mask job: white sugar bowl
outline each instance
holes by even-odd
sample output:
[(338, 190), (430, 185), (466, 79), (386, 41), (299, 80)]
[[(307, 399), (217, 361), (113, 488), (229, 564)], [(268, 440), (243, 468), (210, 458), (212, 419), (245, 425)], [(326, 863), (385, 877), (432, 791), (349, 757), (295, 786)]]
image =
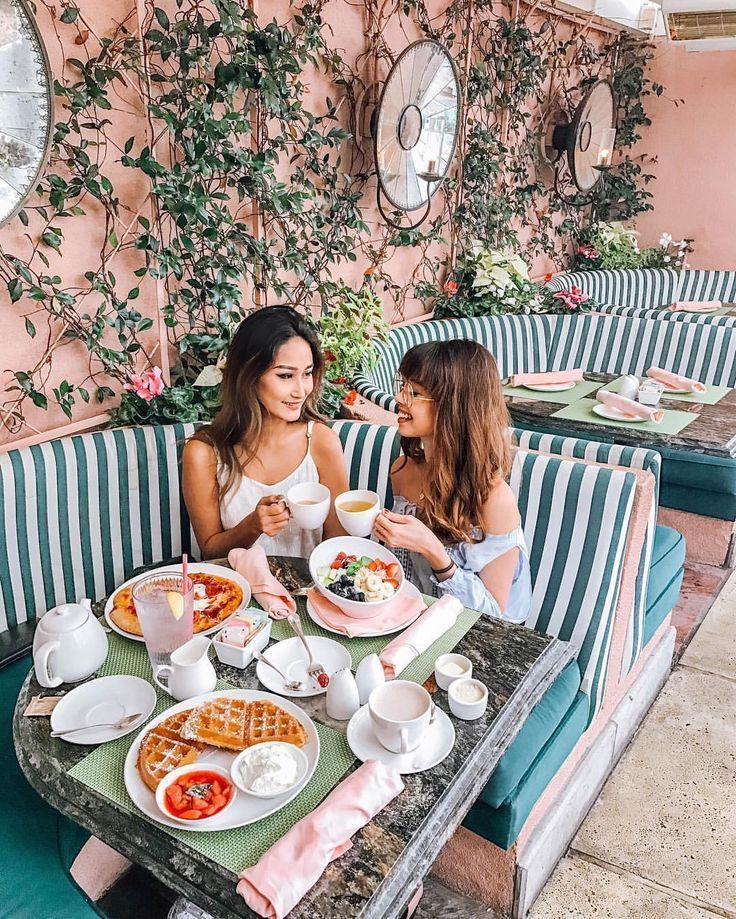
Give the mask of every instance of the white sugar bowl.
[(355, 678), (359, 693), (359, 700), (361, 705), (366, 704), (373, 689), (385, 682), (385, 674), (378, 655), (374, 653), (361, 660), (356, 670)]

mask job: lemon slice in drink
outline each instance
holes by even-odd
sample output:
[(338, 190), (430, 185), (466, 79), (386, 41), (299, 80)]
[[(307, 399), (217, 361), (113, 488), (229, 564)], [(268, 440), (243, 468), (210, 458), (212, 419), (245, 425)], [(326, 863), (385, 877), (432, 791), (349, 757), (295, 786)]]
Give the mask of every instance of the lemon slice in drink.
[(174, 591), (167, 591), (166, 594), (167, 600), (172, 614), (175, 619), (178, 620), (183, 616), (184, 608), (183, 597), (181, 593)]

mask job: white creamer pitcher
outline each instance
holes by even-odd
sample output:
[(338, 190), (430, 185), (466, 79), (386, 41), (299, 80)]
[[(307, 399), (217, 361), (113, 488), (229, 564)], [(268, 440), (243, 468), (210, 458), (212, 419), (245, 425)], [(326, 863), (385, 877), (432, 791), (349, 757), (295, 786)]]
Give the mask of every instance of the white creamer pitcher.
[[(155, 682), (170, 695), (178, 701), (213, 691), (217, 681), (216, 672), (208, 656), (211, 641), (205, 636), (196, 636), (170, 654), (171, 664), (157, 667), (154, 676)], [(167, 680), (163, 683), (162, 678)]]

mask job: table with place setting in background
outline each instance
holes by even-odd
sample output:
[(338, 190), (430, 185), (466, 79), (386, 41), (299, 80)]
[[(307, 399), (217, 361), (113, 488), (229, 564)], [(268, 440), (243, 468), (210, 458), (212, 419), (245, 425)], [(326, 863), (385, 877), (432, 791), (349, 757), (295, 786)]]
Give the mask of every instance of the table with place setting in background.
[[(465, 609), (445, 632), (396, 676), (427, 687), (437, 708), (436, 750), (421, 747), (411, 754), (387, 754), (359, 737), (361, 709), (348, 723), (327, 716), (324, 692), (309, 686), (303, 691), (271, 693), (262, 663), (241, 669), (223, 664), (212, 655), (217, 677), (216, 692), (226, 697), (273, 698), (288, 711), (298, 712), (307, 729), (311, 777), (281, 808), (264, 808), (262, 816), (247, 825), (202, 832), (185, 829), (148, 811), (146, 801), (131, 798), (128, 771), (141, 735), (149, 728), (138, 726), (106, 743), (74, 743), (50, 736), (49, 719), (23, 716), (33, 696), (66, 694), (71, 686), (41, 690), (32, 670), (23, 685), (12, 724), (18, 760), (31, 785), (55, 808), (152, 873), (172, 889), (215, 917), (255, 916), (236, 890), (239, 872), (254, 865), (273, 844), (310, 812), (364, 760), (378, 756), (401, 771), (405, 789), (353, 836), (353, 846), (332, 863), (289, 915), (301, 917), (384, 919), (398, 917), (451, 834), (457, 828), (532, 709), (574, 656), (573, 646), (524, 627), (510, 625)], [(390, 643), (393, 635), (366, 635), (350, 638), (317, 623), (319, 618), (307, 613), (307, 600), (299, 586), (310, 580), (304, 559), (270, 559), (273, 571), (282, 577), (291, 572), (299, 620), (307, 639), (331, 639), (352, 669)], [(472, 663), (474, 676), (488, 688), (488, 707), (480, 719), (465, 722), (450, 713), (447, 695), (434, 682), (435, 659), (449, 651), (465, 655)], [(175, 702), (153, 678), (145, 644), (110, 630), (108, 654), (96, 677), (138, 677), (151, 702), (150, 725), (171, 709)], [(299, 643), (287, 619), (271, 620), (269, 650)], [(95, 603), (95, 614), (102, 615), (106, 602)], [(320, 658), (319, 641), (313, 641), (315, 657)], [(94, 678), (80, 685), (93, 686)]]

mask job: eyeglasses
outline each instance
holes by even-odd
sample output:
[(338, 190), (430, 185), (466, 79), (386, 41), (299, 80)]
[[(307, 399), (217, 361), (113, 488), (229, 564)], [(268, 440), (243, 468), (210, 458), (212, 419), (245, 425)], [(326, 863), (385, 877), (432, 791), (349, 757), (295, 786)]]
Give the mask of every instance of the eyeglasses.
[(434, 398), (427, 396), (415, 394), (411, 383), (405, 380), (401, 375), (397, 374), (394, 378), (394, 385), (393, 390), (396, 398), (402, 397), (402, 401), (406, 404), (407, 408), (410, 408), (414, 401), (421, 402), (434, 402)]

